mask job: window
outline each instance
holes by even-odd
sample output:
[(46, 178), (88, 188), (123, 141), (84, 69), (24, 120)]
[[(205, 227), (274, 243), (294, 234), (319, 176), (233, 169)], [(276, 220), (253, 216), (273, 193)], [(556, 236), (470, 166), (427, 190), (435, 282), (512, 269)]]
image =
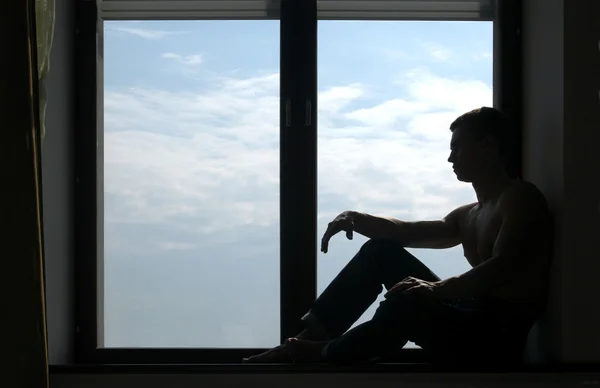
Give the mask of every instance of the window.
[[(344, 210), (349, 209), (410, 220), (439, 218), (460, 205), (476, 201), (472, 188), (456, 180), (447, 162), (451, 133), (448, 125), (461, 114), (475, 107), (492, 105), (492, 74), (493, 22), (419, 21), (319, 21), (319, 157), (318, 234), (322, 235), (331, 219)], [(318, 259), (318, 289), (320, 294), (367, 239), (358, 234), (351, 243), (339, 236), (331, 242), (331, 252)], [(461, 246), (445, 250), (409, 250), (442, 278), (458, 275), (470, 268), (463, 255)], [(380, 301), (384, 300), (383, 293), (355, 324), (359, 324), (372, 317)]]
[[(252, 21), (104, 22), (104, 303), (103, 346), (136, 348), (155, 347), (262, 348), (279, 344), (279, 149), (278, 145), (279, 123), (279, 21)], [(252, 42), (260, 42), (259, 56)], [(203, 36), (219, 36), (213, 39), (198, 39)]]
[[(101, 0), (98, 7), (79, 1), (78, 75), (77, 206), (78, 306), (78, 356), (82, 362), (135, 363), (236, 363), (246, 356), (275, 345), (299, 331), (299, 318), (365, 239), (346, 242), (338, 235), (326, 257), (316, 251), (325, 224), (338, 213), (349, 208), (401, 218), (431, 218), (473, 198), (469, 190), (453, 182), (445, 167), (450, 120), (465, 110), (495, 102), (501, 106), (505, 90), (518, 90), (517, 77), (506, 64), (499, 78), (497, 53), (509, 45), (498, 34), (516, 33), (514, 27), (499, 30), (493, 1), (336, 1), (220, 1), (198, 0), (184, 2)], [(445, 277), (467, 269), (458, 249), (444, 252), (418, 252), (417, 256)], [(373, 314), (370, 308), (360, 321)], [(516, 108), (506, 112), (516, 117)], [(506, 56), (501, 63), (513, 63)]]

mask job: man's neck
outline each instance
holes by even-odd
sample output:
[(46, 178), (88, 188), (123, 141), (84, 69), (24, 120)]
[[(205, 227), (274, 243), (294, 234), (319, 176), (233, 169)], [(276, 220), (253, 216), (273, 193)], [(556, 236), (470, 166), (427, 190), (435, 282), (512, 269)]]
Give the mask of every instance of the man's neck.
[(506, 173), (498, 171), (498, 172), (488, 174), (485, 178), (472, 182), (472, 185), (475, 191), (479, 205), (484, 205), (492, 201), (496, 200), (513, 181), (513, 180), (506, 175)]

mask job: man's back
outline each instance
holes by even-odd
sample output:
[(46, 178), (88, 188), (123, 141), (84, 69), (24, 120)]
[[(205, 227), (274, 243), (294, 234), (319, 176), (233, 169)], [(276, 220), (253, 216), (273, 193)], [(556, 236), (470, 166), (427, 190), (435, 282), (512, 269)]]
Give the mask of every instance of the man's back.
[[(527, 221), (527, 230), (504, 230), (505, 234), (518, 237), (522, 241), (515, 242), (514, 246), (518, 247), (521, 259), (514, 264), (521, 267), (513, 276), (492, 292), (493, 296), (518, 303), (527, 309), (527, 313), (537, 315), (546, 300), (549, 267), (552, 253), (552, 227), (551, 216), (545, 198), (535, 185), (522, 181), (513, 181), (496, 199), (488, 201), (481, 205), (476, 203), (464, 208), (460, 220), (460, 233), (465, 257), (472, 266), (477, 266), (494, 257), (502, 229), (525, 227), (525, 223), (507, 223), (503, 221), (508, 217), (517, 217)], [(529, 204), (524, 208), (513, 205), (515, 198), (524, 200), (516, 202)]]

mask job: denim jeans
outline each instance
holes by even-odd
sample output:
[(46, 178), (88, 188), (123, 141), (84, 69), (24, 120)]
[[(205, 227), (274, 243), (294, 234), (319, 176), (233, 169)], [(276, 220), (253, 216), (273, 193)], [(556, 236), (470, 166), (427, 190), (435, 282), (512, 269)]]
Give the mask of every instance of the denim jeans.
[(514, 305), (500, 300), (487, 298), (483, 299), (440, 300), (420, 294), (400, 294), (389, 298), (381, 303), (371, 320), (349, 329), (377, 298), (379, 294), (409, 276), (430, 281), (441, 280), (433, 272), (398, 243), (384, 240), (369, 240), (316, 300), (311, 310), (304, 319), (317, 321), (332, 339), (324, 348), (323, 355), (327, 362), (338, 363), (360, 363), (392, 357), (411, 340), (430, 354), (432, 360), (476, 362), (517, 362), (521, 357), (529, 329), (532, 324)]

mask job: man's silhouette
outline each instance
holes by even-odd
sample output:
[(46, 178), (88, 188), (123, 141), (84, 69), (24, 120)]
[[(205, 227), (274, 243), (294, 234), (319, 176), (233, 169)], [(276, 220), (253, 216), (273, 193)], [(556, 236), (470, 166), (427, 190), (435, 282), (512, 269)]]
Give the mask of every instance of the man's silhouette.
[[(350, 239), (355, 232), (370, 238), (319, 297), (303, 319), (306, 329), (296, 337), (273, 349), (245, 360), (250, 363), (309, 362), (354, 363), (376, 361), (392, 356), (410, 340), (420, 346), (435, 360), (462, 362), (515, 362), (520, 359), (529, 329), (542, 312), (546, 299), (551, 251), (551, 219), (545, 197), (533, 184), (509, 177), (506, 166), (515, 152), (513, 132), (505, 116), (494, 108), (483, 107), (466, 113), (455, 120), (450, 127), (452, 134), (449, 160), (458, 181), (472, 183), (478, 201), (455, 209), (441, 220), (410, 222), (346, 210), (330, 222), (321, 242), (321, 251), (327, 254), (330, 238), (343, 231)], [(443, 249), (459, 245), (463, 245), (464, 255), (473, 268), (461, 275), (442, 280), (404, 248), (422, 248)], [(348, 330), (384, 290), (388, 292), (371, 320)]]

